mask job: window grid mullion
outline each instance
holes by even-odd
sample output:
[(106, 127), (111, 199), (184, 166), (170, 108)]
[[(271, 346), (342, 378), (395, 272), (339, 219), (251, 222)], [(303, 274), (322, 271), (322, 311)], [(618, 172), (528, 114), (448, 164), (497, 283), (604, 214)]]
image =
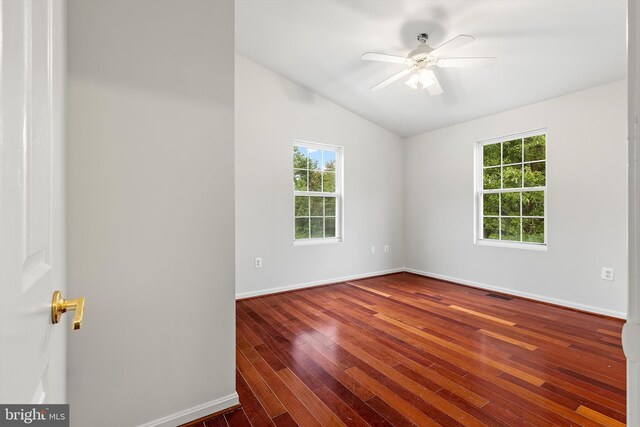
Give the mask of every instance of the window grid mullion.
[[(521, 168), (521, 187), (525, 187), (524, 160), (525, 162), (524, 151), (524, 137), (521, 140), (521, 159), (522, 163)], [(523, 193), (521, 190), (520, 195), (520, 242), (524, 241), (523, 240), (523, 214), (522, 210), (523, 200)]]
[[(323, 238), (327, 237), (326, 236), (326, 222), (325, 197), (322, 197), (322, 222)], [(323, 180), (323, 184), (322, 187), (324, 191), (324, 178)], [(324, 154), (323, 152), (323, 156), (324, 158)]]
[(535, 187), (520, 187), (500, 189), (486, 189), (478, 190), (483, 194), (496, 194), (500, 193), (519, 192), (519, 191), (523, 192), (527, 192), (546, 191), (546, 186), (539, 186)]
[[(308, 233), (307, 238), (311, 238), (311, 208), (310, 203), (311, 197), (307, 197), (308, 203)], [(307, 174), (308, 180), (310, 175), (308, 172)], [(309, 186), (306, 187), (309, 188)]]
[[(511, 218), (518, 218), (518, 216), (498, 215), (483, 215), (484, 218), (496, 218), (500, 217)], [(544, 216), (526, 215), (527, 216), (522, 216), (522, 218), (531, 219), (544, 219)]]
[(499, 239), (497, 240), (502, 240), (502, 193), (498, 193), (499, 195), (499, 210), (498, 212), (499, 216), (498, 220), (499, 230)]
[(503, 177), (504, 179), (503, 168), (503, 149), (504, 149), (503, 145), (504, 145), (502, 141), (500, 144), (500, 189), (502, 189), (504, 188)]
[[(504, 179), (503, 158), (504, 142), (500, 142), (500, 190), (504, 189), (504, 185), (503, 180)], [(500, 216), (498, 220), (499, 229), (499, 233), (498, 240), (502, 240), (502, 216)], [(502, 193), (500, 193), (499, 202), (499, 214), (502, 215)]]
[(295, 196), (301, 196), (320, 197), (338, 197), (338, 193), (334, 193), (312, 192), (295, 190), (294, 193)]
[(519, 205), (520, 210), (519, 214), (520, 230), (520, 242), (524, 241), (523, 240), (523, 224), (522, 205), (522, 201), (523, 203), (522, 196), (522, 192), (519, 192), (520, 206)]

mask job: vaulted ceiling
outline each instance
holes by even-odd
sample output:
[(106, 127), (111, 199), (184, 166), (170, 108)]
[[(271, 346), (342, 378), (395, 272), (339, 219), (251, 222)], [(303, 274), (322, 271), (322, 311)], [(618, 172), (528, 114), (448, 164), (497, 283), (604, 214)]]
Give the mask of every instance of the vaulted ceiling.
[[(402, 136), (409, 136), (620, 79), (626, 77), (626, 0), (378, 0), (358, 1), (336, 0), (236, 0), (236, 52), (356, 113)], [(369, 87), (403, 69), (403, 65), (362, 61), (359, 57), (365, 52), (372, 51), (404, 56), (417, 45), (416, 35), (422, 32), (429, 33), (429, 43), (434, 47), (461, 33), (475, 36), (475, 41), (455, 51), (456, 56), (497, 56), (499, 62), (492, 68), (464, 69), (434, 69), (445, 93), (435, 96), (408, 88), (401, 79), (379, 91), (371, 92)]]

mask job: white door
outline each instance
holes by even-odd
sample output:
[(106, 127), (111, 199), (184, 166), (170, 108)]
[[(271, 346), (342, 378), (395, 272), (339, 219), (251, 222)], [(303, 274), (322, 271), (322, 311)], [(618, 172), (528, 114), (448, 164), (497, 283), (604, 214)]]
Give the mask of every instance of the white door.
[(640, 162), (640, 142), (638, 138), (638, 116), (640, 109), (640, 6), (636, 0), (628, 0), (628, 102), (629, 106), (628, 125), (629, 161), (628, 165), (629, 173), (629, 306), (627, 318), (627, 322), (624, 326), (622, 338), (624, 351), (627, 358), (627, 425), (635, 427), (640, 426)]
[(66, 403), (66, 346), (67, 320), (56, 325), (51, 322), (51, 301), (54, 290), (59, 289), (64, 292), (64, 182), (63, 178), (64, 70), (65, 58), (64, 3), (60, 0), (0, 0), (0, 288), (0, 403)]

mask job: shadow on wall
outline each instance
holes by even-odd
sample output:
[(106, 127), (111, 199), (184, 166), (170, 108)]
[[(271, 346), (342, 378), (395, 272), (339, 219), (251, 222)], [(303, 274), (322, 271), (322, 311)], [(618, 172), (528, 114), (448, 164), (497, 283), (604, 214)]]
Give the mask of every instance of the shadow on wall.
[[(277, 83), (280, 87), (282, 89), (282, 93), (289, 99), (294, 102), (302, 104), (313, 104), (317, 101), (318, 95), (307, 89), (296, 84), (291, 84), (281, 79), (277, 79)], [(236, 82), (236, 84), (241, 84), (241, 82)]]

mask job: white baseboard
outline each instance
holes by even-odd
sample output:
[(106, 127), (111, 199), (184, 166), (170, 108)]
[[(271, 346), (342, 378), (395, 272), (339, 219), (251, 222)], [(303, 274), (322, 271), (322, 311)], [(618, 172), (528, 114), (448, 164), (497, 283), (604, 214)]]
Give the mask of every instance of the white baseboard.
[(139, 427), (174, 427), (178, 425), (183, 424), (226, 409), (239, 404), (239, 399), (238, 394), (235, 392), (232, 394), (180, 411), (138, 426)]
[(626, 319), (626, 313), (578, 303), (521, 291), (458, 278), (409, 268), (396, 268), (386, 270), (328, 279), (260, 290), (237, 293), (235, 299), (249, 298), (311, 287), (360, 279), (376, 276), (401, 272), (407, 272), (416, 274), (427, 277), (444, 280), (485, 290), (494, 291), (566, 307), (622, 319)]
[(342, 282), (376, 276), (401, 272), (405, 272), (406, 268), (395, 268), (386, 270), (347, 276), (333, 278), (316, 281), (266, 289), (260, 290), (237, 293), (236, 295), (236, 299), (241, 299), (254, 297), (271, 294), (288, 291), (323, 285)]
[(407, 268), (404, 271), (427, 277), (444, 280), (485, 290), (494, 291), (539, 301), (576, 309), (584, 311), (622, 319), (626, 319), (626, 313), (582, 304), (573, 302), (520, 291), (462, 279), (439, 274)]

